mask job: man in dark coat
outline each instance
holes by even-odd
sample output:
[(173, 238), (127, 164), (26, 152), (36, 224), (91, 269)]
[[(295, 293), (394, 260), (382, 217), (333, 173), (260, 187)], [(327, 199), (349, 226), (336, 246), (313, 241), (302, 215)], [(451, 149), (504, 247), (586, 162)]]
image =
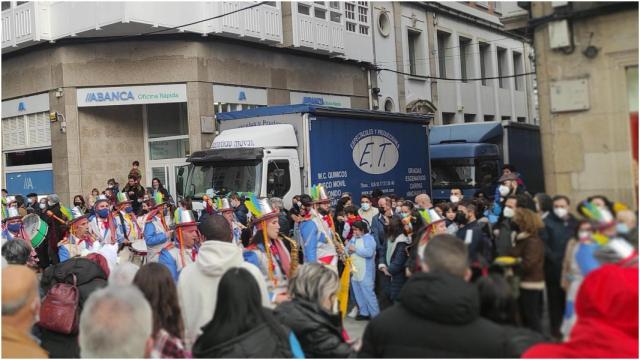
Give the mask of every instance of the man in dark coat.
[(454, 236), (446, 234), (440, 234), (431, 239), (427, 245), (422, 266), (427, 272), (414, 274), (405, 285), (400, 294), (398, 302), (370, 322), (365, 331), (361, 351), (359, 357), (368, 358), (385, 357), (408, 358), (497, 358), (506, 356), (506, 334), (503, 327), (481, 317), (478, 291), (475, 286), (467, 282), (471, 274), (467, 264), (468, 255), (464, 243)]
[(545, 258), (544, 263), (545, 277), (545, 281), (550, 322), (551, 336), (558, 338), (562, 338), (560, 331), (564, 311), (565, 299), (566, 295), (561, 286), (562, 266), (567, 244), (570, 238), (574, 235), (577, 225), (577, 221), (569, 212), (570, 201), (567, 196), (559, 195), (553, 198), (553, 211), (543, 220), (545, 227), (541, 233), (541, 237), (545, 246)]

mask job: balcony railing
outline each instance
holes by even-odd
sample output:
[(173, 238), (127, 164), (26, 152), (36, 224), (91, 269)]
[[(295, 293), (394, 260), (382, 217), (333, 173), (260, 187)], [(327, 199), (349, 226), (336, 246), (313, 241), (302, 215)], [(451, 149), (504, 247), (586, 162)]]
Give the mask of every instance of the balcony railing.
[(343, 24), (300, 14), (292, 19), (297, 22), (297, 28), (294, 32), (295, 39), (294, 46), (302, 47), (334, 53), (344, 54), (344, 28)]
[[(54, 1), (50, 2), (30, 2), (2, 11), (2, 51), (12, 51), (12, 47), (28, 46), (30, 41), (38, 41), (55, 40), (67, 37), (94, 37), (132, 35), (157, 29), (174, 27), (227, 13), (250, 6), (256, 2), (106, 2), (87, 2)], [(282, 11), (278, 3), (263, 5), (217, 19), (188, 26), (180, 29), (182, 31), (225, 36), (240, 37), (250, 41), (264, 41), (272, 43), (283, 43)], [(148, 25), (148, 29), (134, 24)]]

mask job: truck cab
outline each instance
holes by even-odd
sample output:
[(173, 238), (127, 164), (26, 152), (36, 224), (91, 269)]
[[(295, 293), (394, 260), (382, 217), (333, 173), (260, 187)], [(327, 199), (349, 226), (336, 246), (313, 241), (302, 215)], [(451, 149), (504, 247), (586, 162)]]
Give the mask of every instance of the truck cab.
[(433, 199), (437, 201), (449, 201), (451, 188), (461, 188), (465, 198), (472, 198), (477, 191), (484, 191), (487, 196), (492, 196), (495, 186), (495, 182), (501, 173), (502, 159), (501, 144), (503, 132), (502, 125), (498, 122), (491, 123), (443, 125), (431, 128), (430, 141)]
[[(186, 178), (184, 195), (195, 199), (201, 199), (210, 188), (218, 194), (225, 195), (230, 192), (251, 192), (260, 197), (281, 197), (286, 204), (291, 202), (294, 195), (301, 193), (300, 170), (297, 148), (298, 144), (293, 126), (286, 124), (231, 129), (224, 131), (214, 139), (211, 149), (195, 152), (187, 159), (191, 163)], [(198, 202), (194, 202), (194, 209), (199, 211)]]

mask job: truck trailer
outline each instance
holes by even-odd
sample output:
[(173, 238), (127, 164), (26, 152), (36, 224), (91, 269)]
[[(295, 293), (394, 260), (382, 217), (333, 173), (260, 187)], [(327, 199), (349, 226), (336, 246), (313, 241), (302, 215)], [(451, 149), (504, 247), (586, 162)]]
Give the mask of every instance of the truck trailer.
[(433, 198), (437, 201), (449, 200), (451, 188), (461, 188), (465, 198), (472, 198), (476, 192), (481, 191), (491, 198), (494, 194), (497, 180), (502, 174), (502, 164), (513, 164), (525, 183), (528, 191), (533, 194), (544, 191), (544, 180), (539, 126), (507, 121), (497, 122), (472, 123), (437, 126), (431, 128), (429, 136), (432, 177)]
[[(359, 196), (379, 189), (386, 193), (411, 198), (418, 194), (431, 192), (428, 139), (431, 116), (306, 105), (285, 105), (216, 114), (218, 133), (209, 149), (195, 152), (188, 157), (189, 171), (182, 171), (183, 194), (195, 200), (200, 199), (208, 192), (223, 195), (232, 192), (253, 193), (260, 197), (278, 197), (283, 199), (285, 206), (290, 206), (293, 196), (309, 192), (310, 186), (323, 184), (330, 197), (335, 201), (348, 191), (359, 203)], [(193, 201), (194, 209), (198, 210), (199, 201)]]

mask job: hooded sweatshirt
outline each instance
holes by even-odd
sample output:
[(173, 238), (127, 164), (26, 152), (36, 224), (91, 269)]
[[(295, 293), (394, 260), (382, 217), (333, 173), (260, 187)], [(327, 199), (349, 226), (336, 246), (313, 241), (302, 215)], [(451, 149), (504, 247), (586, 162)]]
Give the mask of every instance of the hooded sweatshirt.
[(262, 294), (262, 304), (266, 307), (272, 307), (269, 301), (266, 285), (261, 272), (255, 265), (244, 262), (241, 248), (231, 243), (212, 240), (206, 240), (201, 247), (195, 263), (189, 265), (182, 270), (178, 283), (178, 294), (184, 320), (186, 345), (189, 350), (201, 332), (201, 328), (213, 319), (217, 298), (217, 290), (223, 274), (230, 268), (239, 267), (246, 269), (254, 276)]

